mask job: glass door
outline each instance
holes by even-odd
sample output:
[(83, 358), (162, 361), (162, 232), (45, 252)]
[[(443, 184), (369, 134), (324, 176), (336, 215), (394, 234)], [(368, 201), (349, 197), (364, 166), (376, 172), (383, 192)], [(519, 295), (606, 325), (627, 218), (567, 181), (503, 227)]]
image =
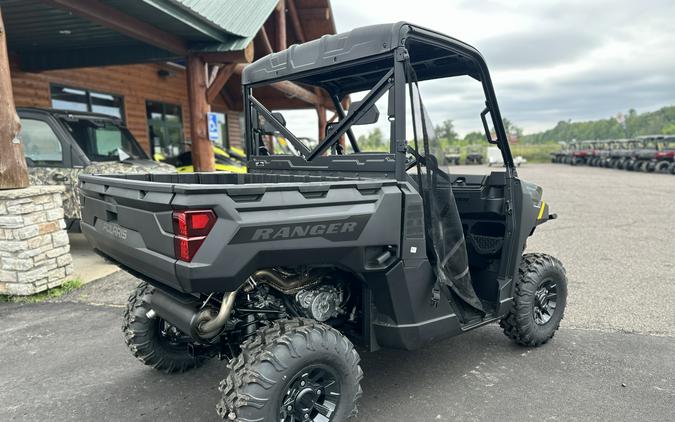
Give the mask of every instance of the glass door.
[(180, 105), (175, 105), (152, 101), (146, 101), (146, 105), (149, 136), (153, 159), (158, 160), (163, 160), (167, 158), (174, 157), (185, 151), (186, 147), (183, 136), (182, 114)]

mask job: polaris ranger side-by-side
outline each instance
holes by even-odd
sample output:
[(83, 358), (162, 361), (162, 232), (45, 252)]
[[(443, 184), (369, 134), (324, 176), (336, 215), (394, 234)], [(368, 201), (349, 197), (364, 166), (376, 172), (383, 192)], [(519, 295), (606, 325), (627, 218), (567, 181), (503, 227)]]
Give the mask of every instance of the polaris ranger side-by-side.
[[(565, 271), (559, 260), (541, 253), (523, 253), (527, 239), (539, 225), (555, 217), (542, 199), (542, 188), (518, 178), (487, 66), (477, 49), (455, 39), (405, 22), (365, 27), (302, 44), (265, 57), (246, 67), (242, 76), (248, 160), (247, 174), (81, 175), (83, 215), (82, 229), (94, 248), (145, 280), (130, 297), (123, 326), (126, 341), (133, 354), (147, 365), (167, 372), (186, 371), (210, 357), (229, 358), (216, 411), (226, 421), (343, 421), (356, 413), (362, 375), (355, 346), (371, 352), (380, 348), (414, 349), (498, 321), (507, 336), (523, 346), (538, 346), (547, 342), (558, 328), (566, 305), (567, 287)], [(429, 151), (437, 141), (418, 87), (424, 81), (455, 77), (466, 74), (478, 82), (485, 95), (484, 110), (476, 110), (488, 142), (500, 147), (506, 168), (486, 175), (447, 174)], [(281, 81), (291, 81), (331, 99), (339, 119), (312, 149), (285, 124), (285, 120), (255, 97), (259, 89)], [(352, 129), (378, 120), (381, 111), (389, 130), (390, 146), (388, 153), (362, 151)], [(272, 155), (263, 141), (277, 134), (292, 144), (297, 155)], [(345, 111), (341, 104), (346, 95), (368, 92)], [(386, 109), (377, 111), (376, 100), (383, 99)]]

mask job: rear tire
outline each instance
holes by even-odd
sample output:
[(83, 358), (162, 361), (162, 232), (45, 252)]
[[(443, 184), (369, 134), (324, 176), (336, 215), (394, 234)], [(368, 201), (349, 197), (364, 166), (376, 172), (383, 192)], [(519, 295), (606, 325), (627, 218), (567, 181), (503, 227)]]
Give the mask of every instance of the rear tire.
[(662, 173), (668, 173), (671, 165), (671, 163), (667, 161), (663, 160), (658, 162), (655, 167), (655, 172)]
[(145, 295), (152, 293), (153, 287), (142, 281), (130, 297), (124, 315), (123, 330), (125, 341), (134, 356), (146, 365), (167, 373), (184, 372), (200, 365), (201, 361), (192, 357), (188, 350), (188, 342), (181, 341), (177, 342), (171, 335), (183, 336), (184, 335), (157, 316), (149, 319), (147, 315), (151, 308), (142, 300)]
[(243, 343), (241, 354), (228, 363), (230, 374), (219, 384), (222, 397), (217, 406), (217, 412), (224, 420), (249, 421), (343, 421), (355, 415), (357, 402), (362, 394), (360, 384), (363, 374), (359, 364), (359, 357), (351, 342), (339, 332), (328, 326), (309, 319), (276, 320), (270, 327), (259, 330), (257, 335)]
[(514, 303), (512, 309), (500, 322), (506, 336), (510, 338), (520, 345), (531, 347), (543, 345), (552, 338), (557, 330), (564, 315), (567, 293), (567, 283), (566, 272), (560, 261), (549, 255), (537, 253), (523, 254), (519, 270), (519, 278), (515, 286)]

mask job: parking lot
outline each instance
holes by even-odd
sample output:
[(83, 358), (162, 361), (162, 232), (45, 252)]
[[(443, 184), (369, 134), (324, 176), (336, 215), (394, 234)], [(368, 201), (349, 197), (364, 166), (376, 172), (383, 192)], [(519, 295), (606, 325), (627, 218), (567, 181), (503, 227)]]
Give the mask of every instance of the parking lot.
[[(527, 249), (555, 254), (566, 266), (569, 279), (568, 309), (560, 330), (552, 341), (540, 349), (521, 348), (511, 344), (496, 326), (489, 326), (414, 352), (386, 351), (362, 355), (364, 397), (361, 403), (359, 421), (505, 420), (672, 420), (675, 414), (675, 232), (675, 176), (560, 165), (527, 165), (519, 170), (521, 178), (544, 186), (544, 198), (559, 218), (538, 228)], [(121, 336), (121, 307), (135, 280), (120, 271), (90, 284), (55, 303), (24, 305), (0, 304), (0, 363), (0, 420), (216, 420), (217, 382), (224, 377), (224, 363), (213, 361), (193, 372), (169, 377), (144, 367), (127, 352)], [(487, 167), (450, 167), (453, 172), (487, 172)]]

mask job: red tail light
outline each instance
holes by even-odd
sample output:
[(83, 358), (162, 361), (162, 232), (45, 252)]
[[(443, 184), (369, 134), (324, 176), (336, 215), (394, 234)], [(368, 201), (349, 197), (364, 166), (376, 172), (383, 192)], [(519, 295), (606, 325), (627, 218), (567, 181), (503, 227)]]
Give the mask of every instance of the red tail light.
[(211, 210), (178, 210), (173, 212), (174, 244), (176, 258), (182, 261), (191, 262), (195, 254), (214, 225), (216, 220), (216, 214)]

